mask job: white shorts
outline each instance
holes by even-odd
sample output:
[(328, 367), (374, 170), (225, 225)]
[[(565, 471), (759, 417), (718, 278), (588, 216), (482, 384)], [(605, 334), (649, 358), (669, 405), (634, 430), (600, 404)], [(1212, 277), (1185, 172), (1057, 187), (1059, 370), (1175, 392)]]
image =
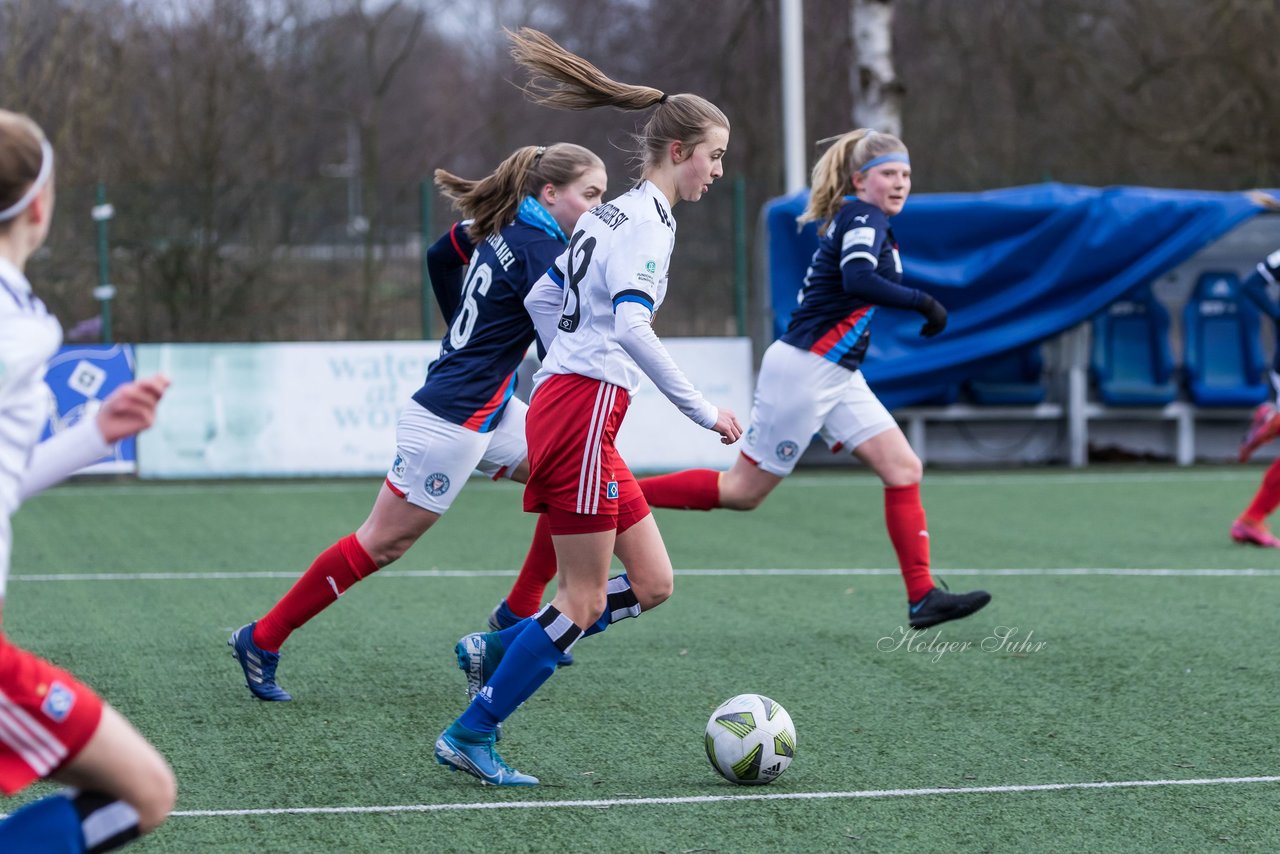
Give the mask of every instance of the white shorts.
[(396, 456), (386, 477), (388, 485), (412, 504), (439, 514), (447, 510), (473, 471), (478, 470), (495, 481), (504, 476), (510, 477), (527, 456), (525, 433), (526, 404), (517, 398), (511, 398), (495, 431), (481, 433), (447, 421), (412, 401), (403, 409), (396, 428)]
[(861, 371), (851, 371), (813, 353), (777, 340), (765, 352), (756, 386), (752, 411), (742, 453), (764, 471), (782, 477), (790, 474), (816, 432), (835, 453), (845, 448), (851, 452), (867, 440), (897, 426), (896, 422), (870, 389)]

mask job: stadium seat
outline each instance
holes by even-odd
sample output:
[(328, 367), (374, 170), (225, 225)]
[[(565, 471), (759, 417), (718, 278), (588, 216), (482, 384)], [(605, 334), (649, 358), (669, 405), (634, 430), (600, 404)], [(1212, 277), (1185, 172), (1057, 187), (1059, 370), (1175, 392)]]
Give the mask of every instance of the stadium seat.
[(917, 398), (913, 400), (911, 405), (918, 406), (948, 406), (958, 401), (960, 394), (960, 382), (938, 384), (927, 388), (921, 387)]
[(1241, 296), (1239, 278), (1233, 273), (1206, 272), (1201, 274), (1184, 309), (1185, 365), (1188, 391), (1193, 402), (1200, 406), (1248, 406), (1264, 402), (1270, 396), (1260, 338), (1259, 316), (1254, 306)]
[(1164, 406), (1177, 398), (1178, 391), (1169, 341), (1170, 315), (1153, 294), (1149, 284), (1144, 284), (1130, 292), (1126, 297), (1114, 302), (1093, 319), (1092, 328), (1091, 370), (1100, 400), (1110, 406)]
[(1046, 395), (1046, 388), (1042, 381), (1044, 365), (1040, 345), (1009, 352), (975, 366), (970, 379), (965, 381), (965, 390), (974, 403), (984, 405), (1034, 405), (1042, 402)]

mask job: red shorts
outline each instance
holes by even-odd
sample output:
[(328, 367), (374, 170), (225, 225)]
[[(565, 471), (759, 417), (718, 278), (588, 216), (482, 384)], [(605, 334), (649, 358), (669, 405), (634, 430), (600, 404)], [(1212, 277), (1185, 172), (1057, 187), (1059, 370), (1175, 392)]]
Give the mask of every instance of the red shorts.
[(12, 644), (0, 633), (0, 789), (7, 795), (13, 795), (34, 781), (48, 776), (77, 755), (96, 730), (101, 719), (103, 704), (97, 695), (67, 672)]
[(524, 495), (524, 509), (528, 512), (547, 513), (552, 534), (589, 533), (614, 529), (624, 531), (648, 514), (648, 505), (633, 475), (616, 450), (615, 439), (629, 404), (629, 392), (610, 383), (573, 374), (551, 376), (540, 384), (533, 396), (526, 421), (530, 473)]

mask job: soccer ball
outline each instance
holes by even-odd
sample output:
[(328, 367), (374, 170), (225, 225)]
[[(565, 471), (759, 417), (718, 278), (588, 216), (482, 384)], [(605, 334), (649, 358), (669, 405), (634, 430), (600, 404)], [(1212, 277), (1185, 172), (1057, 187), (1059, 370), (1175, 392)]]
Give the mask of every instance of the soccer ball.
[(790, 716), (782, 706), (769, 698), (758, 694), (742, 694), (725, 701), (712, 714), (705, 728), (705, 749), (712, 767), (727, 780), (742, 785), (761, 785), (771, 782), (783, 773), (792, 761), (796, 747), (796, 731)]

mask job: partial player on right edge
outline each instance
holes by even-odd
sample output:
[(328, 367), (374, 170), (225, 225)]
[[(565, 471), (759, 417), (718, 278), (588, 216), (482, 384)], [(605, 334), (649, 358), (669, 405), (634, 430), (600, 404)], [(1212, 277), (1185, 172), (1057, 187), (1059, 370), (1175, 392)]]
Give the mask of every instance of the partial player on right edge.
[[(1270, 548), (1280, 548), (1280, 540), (1269, 529), (1265, 521), (1280, 503), (1280, 459), (1276, 459), (1265, 471), (1262, 482), (1249, 506), (1233, 523), (1229, 534), (1235, 542)], [(1276, 323), (1277, 339), (1270, 377), (1274, 395), (1280, 396), (1280, 306), (1268, 292), (1269, 286), (1277, 284), (1280, 279), (1280, 248), (1257, 264), (1256, 271), (1243, 282), (1242, 291), (1259, 309)], [(1272, 401), (1258, 405), (1254, 413), (1251, 424), (1240, 446), (1238, 456), (1240, 462), (1247, 462), (1257, 449), (1280, 435), (1280, 412)]]

